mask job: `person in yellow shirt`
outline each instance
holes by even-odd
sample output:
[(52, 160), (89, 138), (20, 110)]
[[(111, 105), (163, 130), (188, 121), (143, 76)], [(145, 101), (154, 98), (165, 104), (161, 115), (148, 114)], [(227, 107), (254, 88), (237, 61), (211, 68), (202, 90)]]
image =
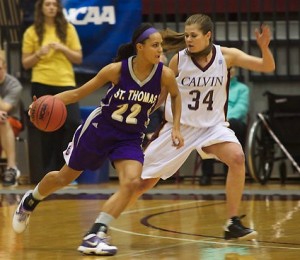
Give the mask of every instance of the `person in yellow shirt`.
[[(60, 0), (38, 0), (35, 5), (34, 18), (34, 23), (26, 29), (23, 36), (22, 53), (22, 64), (25, 69), (32, 69), (31, 80), (31, 93), (32, 97), (36, 96), (37, 98), (44, 95), (54, 95), (72, 89), (76, 86), (73, 64), (80, 64), (82, 61), (82, 50), (80, 41), (77, 33), (75, 27), (66, 20), (63, 13), (63, 8)], [(43, 167), (45, 173), (62, 167), (64, 163), (62, 156), (63, 150), (71, 140), (74, 132), (80, 123), (80, 114), (79, 103), (67, 105), (67, 110), (68, 114), (66, 122), (62, 128), (54, 132), (49, 133), (43, 132), (38, 133), (41, 139)]]

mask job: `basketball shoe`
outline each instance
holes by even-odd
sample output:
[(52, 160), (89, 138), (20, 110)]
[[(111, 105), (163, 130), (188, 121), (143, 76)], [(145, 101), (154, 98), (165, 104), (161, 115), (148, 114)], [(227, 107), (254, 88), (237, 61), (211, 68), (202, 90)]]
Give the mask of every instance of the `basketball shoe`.
[(111, 256), (116, 254), (117, 252), (117, 247), (109, 245), (107, 239), (108, 241), (108, 238), (104, 232), (98, 232), (96, 236), (96, 234), (89, 234), (84, 237), (82, 243), (78, 248), (77, 250), (84, 254), (91, 255), (109, 255)]
[(240, 219), (246, 216), (244, 215), (240, 217), (233, 217), (228, 220), (224, 228), (225, 232), (224, 235), (224, 239), (227, 240), (231, 239), (246, 240), (251, 240), (256, 238), (257, 236), (257, 232), (254, 230), (243, 226)]
[(16, 168), (8, 168), (4, 171), (3, 176), (3, 186), (12, 186), (10, 187), (17, 186), (18, 184), (18, 180), (20, 176), (20, 171)]
[(30, 190), (25, 193), (25, 194), (22, 198), (13, 216), (13, 219), (12, 224), (13, 228), (16, 233), (20, 233), (24, 232), (29, 222), (30, 215), (32, 212), (33, 211), (28, 211), (24, 209), (23, 204), (25, 199), (32, 191)]

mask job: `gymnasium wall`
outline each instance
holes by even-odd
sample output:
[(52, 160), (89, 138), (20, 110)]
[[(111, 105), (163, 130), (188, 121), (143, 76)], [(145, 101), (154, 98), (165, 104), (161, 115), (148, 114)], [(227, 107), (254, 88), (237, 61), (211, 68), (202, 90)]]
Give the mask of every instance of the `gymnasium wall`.
[[(237, 47), (251, 54), (260, 55), (255, 41), (254, 32), (255, 28), (259, 28), (260, 24), (266, 23), (272, 28), (272, 37), (271, 48), (276, 60), (276, 71), (270, 74), (254, 73), (239, 69), (239, 74), (243, 80), (250, 88), (251, 93), (250, 114), (250, 124), (256, 120), (256, 114), (266, 109), (268, 104), (262, 94), (267, 90), (276, 93), (300, 94), (299, 82), (300, 78), (300, 1), (288, 0), (214, 0), (142, 0), (142, 22), (152, 22), (157, 28), (171, 28), (178, 31), (182, 31), (184, 27), (184, 22), (189, 15), (196, 13), (205, 13), (211, 16), (215, 23), (214, 38), (215, 43), (230, 47), (231, 46)], [(20, 6), (25, 3), (31, 3), (35, 1), (15, 0), (0, 0), (0, 47), (6, 49), (8, 54), (9, 69), (11, 73), (20, 78), (24, 86), (23, 100), (26, 106), (31, 102), (30, 92), (29, 75), (22, 70), (20, 60), (20, 50), (22, 34), (24, 27), (21, 17)], [(101, 98), (105, 92), (106, 88), (100, 90), (94, 95), (86, 98), (79, 103), (83, 106), (98, 105)], [(194, 158), (190, 158), (184, 165), (182, 172), (190, 175)], [(94, 75), (81, 75), (77, 74), (78, 86)], [(26, 9), (26, 15), (30, 18), (29, 4)]]

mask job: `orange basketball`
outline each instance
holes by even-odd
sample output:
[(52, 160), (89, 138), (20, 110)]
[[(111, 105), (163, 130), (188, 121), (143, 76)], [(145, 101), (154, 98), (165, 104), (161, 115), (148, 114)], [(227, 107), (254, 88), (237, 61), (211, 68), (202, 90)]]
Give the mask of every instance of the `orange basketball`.
[(65, 122), (67, 116), (67, 112), (65, 104), (58, 98), (54, 96), (48, 95), (44, 95), (46, 96), (42, 96), (33, 102), (31, 110), (30, 119), (33, 124), (39, 129), (46, 132), (52, 132), (59, 129)]

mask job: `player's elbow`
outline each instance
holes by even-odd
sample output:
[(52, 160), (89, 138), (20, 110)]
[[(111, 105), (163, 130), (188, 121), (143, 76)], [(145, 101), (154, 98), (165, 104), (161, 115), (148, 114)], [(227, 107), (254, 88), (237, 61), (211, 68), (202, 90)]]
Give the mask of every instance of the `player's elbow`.
[(276, 61), (272, 60), (268, 62), (269, 63), (264, 64), (263, 68), (263, 72), (268, 72), (266, 73), (271, 72), (272, 72), (274, 71), (276, 67), (275, 62)]
[(273, 64), (271, 64), (266, 67), (265, 66), (264, 72), (270, 73), (271, 72), (275, 71), (276, 65), (275, 67), (275, 63)]

